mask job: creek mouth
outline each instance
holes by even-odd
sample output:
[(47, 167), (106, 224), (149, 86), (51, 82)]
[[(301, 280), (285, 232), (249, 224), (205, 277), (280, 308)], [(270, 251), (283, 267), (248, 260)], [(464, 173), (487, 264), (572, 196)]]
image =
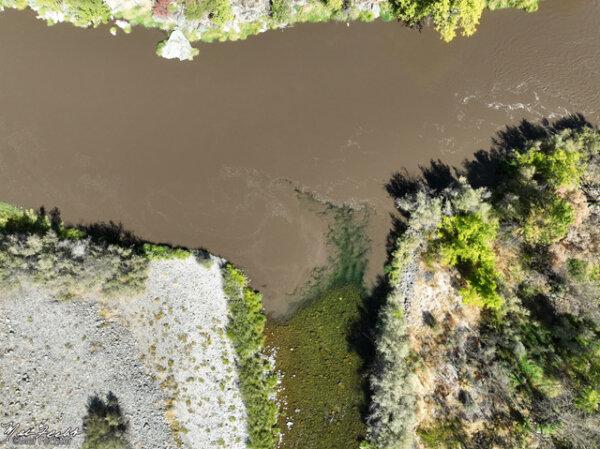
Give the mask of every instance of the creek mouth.
[(545, 0), (534, 15), (512, 10), (485, 14), (476, 36), (444, 44), (433, 30), (414, 31), (393, 23), (301, 25), (283, 32), (270, 32), (242, 42), (202, 45), (200, 56), (192, 63), (168, 62), (156, 57), (152, 49), (160, 32), (143, 30), (113, 38), (105, 28), (84, 31), (65, 24), (49, 27), (26, 12), (5, 11), (0, 17), (0, 199), (27, 207), (58, 206), (66, 222), (87, 223), (103, 220), (118, 221), (144, 239), (191, 247), (204, 247), (227, 258), (248, 272), (255, 287), (263, 292), (266, 310), (277, 317), (287, 313), (316, 268), (328, 263), (328, 221), (300, 197), (297, 191), (308, 192), (323, 201), (372, 210), (365, 231), (371, 244), (365, 282), (373, 283), (383, 264), (393, 205), (384, 187), (394, 172), (403, 168), (413, 174), (434, 159), (455, 167), (478, 150), (491, 148), (489, 136), (523, 119), (557, 118), (577, 111), (596, 124), (600, 109), (600, 28), (600, 3), (581, 0)]

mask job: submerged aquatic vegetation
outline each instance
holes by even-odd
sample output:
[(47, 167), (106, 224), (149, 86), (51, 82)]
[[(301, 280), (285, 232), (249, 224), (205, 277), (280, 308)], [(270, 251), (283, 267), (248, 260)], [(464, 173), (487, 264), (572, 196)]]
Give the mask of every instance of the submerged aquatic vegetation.
[(351, 329), (360, 319), (365, 295), (363, 281), (368, 245), (364, 232), (367, 216), (364, 210), (356, 210), (346, 206), (338, 207), (328, 204), (324, 213), (331, 221), (328, 239), (331, 251), (328, 266), (316, 271), (315, 278), (303, 292), (304, 300), (292, 315), (281, 321), (272, 320), (267, 327), (268, 344), (276, 351), (277, 369), (282, 375), (280, 398), (282, 409), (279, 423), (283, 433), (281, 448), (292, 449), (313, 449), (332, 448), (357, 449), (359, 442), (365, 435), (366, 428), (362, 418), (362, 410), (367, 406), (361, 372), (364, 362), (350, 340)]
[(361, 418), (361, 409), (366, 406), (360, 373), (362, 361), (359, 355), (349, 348), (348, 339), (349, 328), (359, 317), (362, 294), (361, 289), (354, 286), (341, 286), (322, 293), (320, 297), (314, 299), (309, 306), (299, 310), (285, 323), (270, 323), (267, 329), (269, 345), (277, 347), (277, 368), (282, 374), (282, 394), (283, 408), (280, 424), (284, 435), (281, 447), (287, 449), (358, 448), (358, 439), (364, 437), (365, 427)]

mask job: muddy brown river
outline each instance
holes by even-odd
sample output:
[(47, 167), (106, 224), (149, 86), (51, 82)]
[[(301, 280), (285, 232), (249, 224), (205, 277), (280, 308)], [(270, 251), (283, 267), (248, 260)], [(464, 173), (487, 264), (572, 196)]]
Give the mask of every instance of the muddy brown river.
[(81, 30), (68, 25), (49, 27), (26, 12), (0, 13), (0, 199), (28, 207), (57, 206), (69, 223), (116, 220), (146, 239), (209, 249), (246, 269), (256, 287), (264, 292), (266, 309), (273, 314), (285, 313), (295, 290), (306, 282), (312, 268), (326, 262), (325, 223), (294, 191), (298, 187), (324, 201), (368, 206), (372, 211), (369, 228), (371, 243), (369, 281), (381, 271), (393, 205), (383, 186), (394, 172), (403, 168), (414, 171), (434, 158), (456, 165), (479, 149), (489, 148), (491, 138), (499, 130), (524, 118), (536, 121), (578, 111), (597, 124), (600, 112), (600, 2), (596, 0), (546, 0), (535, 15), (512, 10), (485, 14), (477, 35), (445, 45), (433, 31), (415, 32), (396, 23), (302, 25), (283, 31), (273, 31), (243, 42), (201, 45), (199, 58), (190, 64), (156, 58), (153, 50), (162, 33), (138, 29), (131, 34), (112, 38), (106, 29)]

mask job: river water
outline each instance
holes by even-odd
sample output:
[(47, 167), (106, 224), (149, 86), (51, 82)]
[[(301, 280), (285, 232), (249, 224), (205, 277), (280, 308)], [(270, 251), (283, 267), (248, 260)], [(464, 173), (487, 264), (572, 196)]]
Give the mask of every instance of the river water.
[(284, 314), (297, 288), (307, 281), (311, 269), (326, 261), (325, 223), (313, 208), (305, 206), (294, 189), (304, 190), (322, 200), (369, 207), (372, 213), (368, 230), (371, 241), (369, 280), (381, 271), (393, 204), (383, 187), (394, 171), (404, 168), (414, 172), (434, 158), (456, 165), (480, 149), (488, 149), (494, 133), (522, 119), (539, 120), (578, 111), (597, 124), (600, 112), (600, 2), (596, 0), (545, 0), (536, 14), (513, 11), (487, 12), (476, 35), (444, 44), (432, 30), (414, 31), (395, 23), (301, 25), (289, 30), (269, 32), (242, 42), (201, 45), (199, 58), (190, 64), (167, 61), (154, 56), (154, 45), (162, 37), (161, 32), (137, 29), (130, 35), (111, 37), (106, 28), (84, 31), (68, 25), (49, 27), (26, 12), (7, 11), (0, 15), (0, 199), (29, 207), (59, 207), (68, 222), (116, 220), (146, 239), (195, 247), (202, 246), (233, 261), (248, 271), (255, 287), (264, 291), (266, 309), (273, 314)]

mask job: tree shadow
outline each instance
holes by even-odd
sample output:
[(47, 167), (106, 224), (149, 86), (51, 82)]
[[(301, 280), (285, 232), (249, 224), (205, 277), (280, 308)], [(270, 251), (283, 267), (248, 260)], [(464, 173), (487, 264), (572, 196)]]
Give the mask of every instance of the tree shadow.
[(131, 247), (141, 246), (142, 242), (132, 231), (125, 229), (122, 223), (116, 223), (112, 221), (108, 222), (99, 222), (78, 226), (76, 227), (87, 234), (94, 242), (106, 245), (115, 245)]
[(128, 423), (123, 416), (117, 397), (110, 391), (104, 400), (97, 395), (92, 396), (88, 398), (87, 409), (87, 414), (83, 420), (83, 426), (85, 437), (82, 449), (97, 449), (110, 447), (116, 449), (124, 449), (129, 447), (125, 437), (128, 427)]
[(388, 195), (394, 199), (401, 198), (407, 195), (413, 194), (417, 192), (422, 184), (422, 180), (417, 176), (410, 174), (405, 168), (401, 171), (395, 172), (385, 186)]
[(492, 144), (489, 150), (479, 149), (474, 155), (473, 159), (465, 159), (462, 164), (462, 170), (457, 171), (464, 176), (474, 188), (486, 187), (490, 188), (498, 185), (507, 174), (505, 163), (508, 156), (515, 151), (524, 151), (533, 142), (542, 140), (567, 129), (580, 130), (585, 127), (592, 127), (591, 123), (581, 114), (575, 113), (551, 122), (546, 119), (542, 119), (539, 124), (523, 119), (517, 126), (508, 126), (503, 130), (499, 131), (492, 139)]
[(381, 308), (385, 303), (386, 299), (392, 290), (385, 276), (379, 276), (369, 295), (366, 296), (359, 309), (359, 319), (352, 323), (347, 334), (347, 342), (351, 350), (357, 353), (362, 360), (360, 371), (362, 380), (361, 387), (363, 393), (364, 401), (361, 405), (360, 413), (364, 421), (367, 418), (372, 395), (369, 378), (372, 371), (372, 367), (376, 360), (377, 325)]

